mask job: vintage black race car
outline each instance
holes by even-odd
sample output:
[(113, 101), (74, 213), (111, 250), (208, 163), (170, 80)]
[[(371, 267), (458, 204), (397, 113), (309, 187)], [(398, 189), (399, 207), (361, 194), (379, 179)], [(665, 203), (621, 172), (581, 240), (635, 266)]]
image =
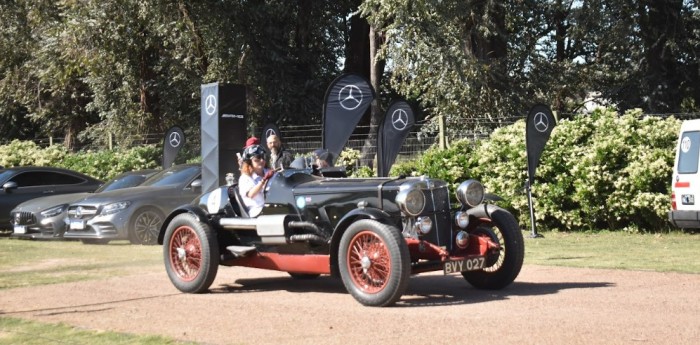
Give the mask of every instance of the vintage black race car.
[(264, 208), (258, 217), (247, 217), (236, 186), (222, 186), (175, 210), (166, 218), (157, 242), (164, 245), (164, 260), (167, 273), (174, 286), (183, 292), (198, 293), (207, 291), (215, 278), (219, 266), (244, 266), (288, 272), (294, 278), (314, 278), (324, 274), (340, 276), (346, 288), (358, 302), (368, 306), (388, 306), (399, 300), (407, 287), (410, 275), (418, 273), (443, 270), (445, 274), (460, 273), (474, 287), (484, 289), (501, 289), (512, 283), (520, 272), (524, 256), (523, 236), (514, 217), (507, 211), (492, 204), (484, 203), (484, 189), (480, 182), (473, 180), (463, 182), (455, 192), (461, 205), (451, 210), (448, 186), (444, 181), (424, 177), (366, 178), (332, 178), (319, 176), (315, 169), (292, 169), (276, 173), (266, 187)]

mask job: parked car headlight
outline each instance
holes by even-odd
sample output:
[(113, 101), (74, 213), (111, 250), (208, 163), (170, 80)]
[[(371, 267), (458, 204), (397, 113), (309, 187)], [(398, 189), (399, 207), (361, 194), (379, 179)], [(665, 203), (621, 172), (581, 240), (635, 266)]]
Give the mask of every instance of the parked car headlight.
[(127, 208), (130, 204), (130, 202), (128, 201), (124, 201), (122, 202), (118, 202), (105, 205), (102, 209), (100, 213), (100, 215), (108, 215), (116, 213), (122, 210)]
[(423, 210), (426, 202), (425, 197), (422, 191), (416, 188), (409, 188), (399, 192), (396, 198), (396, 201), (402, 211), (412, 216), (416, 216), (420, 214)]
[(56, 206), (42, 211), (40, 213), (43, 218), (47, 218), (56, 216), (62, 213), (65, 209), (67, 205), (63, 203), (63, 205)]
[(465, 206), (473, 207), (483, 202), (484, 194), (484, 190), (483, 186), (479, 181), (473, 180), (468, 180), (461, 183), (457, 189), (456, 192), (457, 199)]

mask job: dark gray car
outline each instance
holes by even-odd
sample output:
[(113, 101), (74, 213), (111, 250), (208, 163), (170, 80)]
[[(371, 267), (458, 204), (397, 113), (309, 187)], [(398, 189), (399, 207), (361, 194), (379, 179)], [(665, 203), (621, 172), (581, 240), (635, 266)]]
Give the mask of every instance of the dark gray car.
[[(10, 220), (13, 226), (13, 232), (12, 237), (30, 239), (62, 239), (66, 226), (64, 219), (69, 204), (87, 197), (93, 193), (71, 193), (37, 198), (21, 203), (10, 212)], [(139, 185), (158, 171), (153, 169), (146, 169), (122, 173), (98, 188), (94, 193), (99, 193), (125, 188), (134, 187)]]
[(10, 211), (21, 203), (31, 199), (53, 195), (95, 191), (103, 182), (87, 175), (72, 170), (50, 167), (15, 167), (0, 170), (0, 213), (0, 229), (7, 230), (13, 229), (9, 217)]
[(122, 240), (126, 239), (135, 244), (155, 244), (159, 230), (166, 215), (170, 213), (174, 208), (191, 201), (201, 193), (201, 168), (199, 164), (188, 164), (175, 166), (160, 172), (150, 178), (140, 186), (91, 195), (69, 205), (65, 220), (67, 228), (63, 238), (70, 239), (78, 239), (86, 243), (106, 243), (112, 240)]

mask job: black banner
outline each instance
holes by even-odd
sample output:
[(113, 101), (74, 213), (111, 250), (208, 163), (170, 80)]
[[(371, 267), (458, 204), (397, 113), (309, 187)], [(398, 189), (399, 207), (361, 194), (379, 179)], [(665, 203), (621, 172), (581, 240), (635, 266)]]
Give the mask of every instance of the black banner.
[(277, 125), (273, 123), (267, 123), (263, 128), (260, 137), (264, 147), (267, 149), (266, 142), (267, 138), (272, 135), (276, 135), (284, 145), (284, 141), (281, 135), (281, 133)]
[(395, 161), (406, 138), (415, 123), (415, 115), (411, 106), (405, 100), (393, 101), (388, 109), (378, 131), (378, 144), (377, 159), (378, 163), (377, 170), (379, 178), (388, 176), (391, 167)]
[(322, 146), (330, 152), (334, 158), (338, 157), (344, 146), (360, 120), (370, 106), (375, 97), (375, 91), (367, 80), (361, 76), (353, 74), (344, 74), (334, 80), (326, 91), (323, 113), (323, 139)]
[(172, 126), (166, 133), (163, 140), (163, 158), (162, 163), (163, 169), (167, 169), (171, 167), (174, 163), (178, 153), (185, 143), (185, 136), (183, 130), (177, 126)]
[(528, 115), (526, 126), (526, 147), (528, 162), (528, 172), (529, 184), (531, 185), (534, 180), (536, 168), (538, 164), (543, 150), (556, 123), (556, 121), (549, 107), (541, 104), (533, 106)]
[(212, 83), (201, 85), (201, 144), (202, 166), (202, 192), (208, 192), (219, 186), (226, 184), (225, 175), (231, 172), (237, 178), (239, 173), (238, 161), (235, 154), (241, 152), (246, 140), (247, 116), (246, 89), (244, 85)]

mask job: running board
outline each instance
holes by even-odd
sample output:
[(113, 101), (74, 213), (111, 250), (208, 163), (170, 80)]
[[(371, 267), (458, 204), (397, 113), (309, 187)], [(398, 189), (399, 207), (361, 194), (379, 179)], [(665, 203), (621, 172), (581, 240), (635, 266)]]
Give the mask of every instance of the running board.
[(256, 251), (256, 247), (250, 246), (228, 246), (225, 248), (235, 256), (238, 257), (244, 257), (248, 254), (252, 252)]

